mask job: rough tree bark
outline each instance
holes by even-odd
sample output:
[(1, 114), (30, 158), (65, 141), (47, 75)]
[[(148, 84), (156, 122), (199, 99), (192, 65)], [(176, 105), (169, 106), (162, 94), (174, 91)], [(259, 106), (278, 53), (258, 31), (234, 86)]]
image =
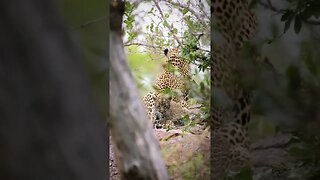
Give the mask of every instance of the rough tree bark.
[(106, 132), (104, 116), (99, 115), (90, 94), (92, 93), (89, 87), (88, 78), (81, 67), (80, 59), (73, 48), (72, 42), (52, 0), (12, 0), (8, 1), (0, 1), (0, 21), (1, 25), (0, 32), (0, 179), (10, 180), (15, 179), (70, 179), (85, 180), (94, 179), (107, 179), (106, 142)]
[(151, 122), (147, 121), (147, 116), (140, 99), (134, 79), (129, 69), (125, 55), (123, 43), (121, 37), (121, 31), (122, 17), (124, 10), (124, 2), (120, 0), (115, 0), (110, 2), (110, 24), (111, 28), (110, 39), (110, 57), (109, 61), (110, 71), (110, 115), (109, 122), (112, 139), (114, 143), (118, 159), (118, 164), (123, 178), (132, 180), (137, 179), (141, 180), (146, 179), (157, 179), (166, 180), (168, 177), (166, 169), (160, 153), (160, 148), (152, 129)]

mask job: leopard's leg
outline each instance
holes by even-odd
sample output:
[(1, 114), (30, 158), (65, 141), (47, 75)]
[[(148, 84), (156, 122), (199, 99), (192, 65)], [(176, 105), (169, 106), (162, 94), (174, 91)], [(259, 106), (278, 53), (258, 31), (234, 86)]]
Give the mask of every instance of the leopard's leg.
[(143, 100), (147, 113), (149, 119), (152, 123), (153, 129), (156, 121), (156, 117), (155, 102), (157, 97), (157, 93), (153, 92), (150, 92), (146, 94), (143, 98)]
[(230, 153), (230, 165), (229, 170), (233, 172), (239, 172), (242, 168), (246, 167), (250, 167), (251, 166), (250, 161), (250, 157), (248, 148), (243, 147), (239, 145), (235, 145), (237, 146), (232, 147)]

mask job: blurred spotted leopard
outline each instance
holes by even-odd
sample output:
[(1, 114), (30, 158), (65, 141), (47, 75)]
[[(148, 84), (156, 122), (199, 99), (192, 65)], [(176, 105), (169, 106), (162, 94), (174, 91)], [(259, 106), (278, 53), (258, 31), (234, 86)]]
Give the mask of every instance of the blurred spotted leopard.
[(156, 101), (155, 105), (156, 113), (156, 119), (159, 123), (157, 125), (167, 129), (171, 128), (175, 126), (183, 125), (183, 123), (179, 120), (189, 113), (188, 109), (182, 104), (171, 99), (173, 98), (162, 93), (162, 95), (159, 95), (157, 100)]
[(250, 4), (253, 0), (212, 0), (212, 12), (214, 17), (214, 21), (217, 25), (221, 34), (228, 43), (233, 45), (236, 50), (242, 49), (243, 44), (248, 41), (253, 37), (257, 30), (257, 18), (255, 14), (250, 10)]
[[(164, 53), (167, 58), (166, 62), (163, 66), (163, 70), (156, 80), (154, 87), (155, 91), (147, 93), (148, 94), (144, 96), (143, 101), (148, 114), (149, 119), (151, 120), (153, 124), (160, 125), (164, 120), (168, 114), (159, 110), (161, 102), (162, 102), (163, 98), (161, 98), (165, 90), (169, 90), (175, 93), (170, 95), (170, 100), (169, 102), (173, 105), (169, 107), (173, 107), (185, 109), (189, 106), (187, 105), (188, 91), (186, 85), (187, 82), (190, 77), (190, 65), (187, 60), (180, 57), (178, 48), (173, 49), (165, 49)], [(172, 114), (179, 113), (179, 110), (170, 110), (170, 116), (177, 116)], [(156, 123), (156, 121), (161, 123)]]
[[(226, 44), (219, 45), (215, 44), (212, 45), (212, 89), (220, 89), (228, 96), (231, 101), (231, 108), (227, 108), (213, 100), (213, 105), (211, 109), (212, 114), (210, 119), (212, 132), (212, 174), (214, 179), (222, 179), (227, 172), (232, 171), (237, 171), (246, 166), (250, 166), (249, 141), (247, 133), (248, 125), (250, 121), (251, 99), (251, 92), (240, 84), (238, 82), (241, 75), (237, 73), (237, 65), (238, 55), (244, 44), (252, 39), (257, 30), (257, 20), (255, 15), (249, 8), (251, 0), (213, 0), (211, 5), (214, 21), (217, 25), (219, 31), (224, 39)], [(227, 119), (232, 121), (226, 122)]]
[(182, 58), (179, 54), (179, 49), (177, 48), (173, 48), (175, 49), (166, 49), (165, 48), (164, 53), (167, 58), (166, 62), (163, 66), (163, 71), (159, 76), (156, 81), (154, 86), (157, 91), (160, 92), (164, 90), (169, 89), (173, 91), (178, 91), (178, 95), (174, 96), (173, 95), (173, 100), (177, 102), (181, 103), (185, 106), (187, 106), (188, 105), (184, 102), (187, 100), (188, 94), (187, 86), (187, 82), (190, 77), (190, 65), (188, 61), (188, 60)]

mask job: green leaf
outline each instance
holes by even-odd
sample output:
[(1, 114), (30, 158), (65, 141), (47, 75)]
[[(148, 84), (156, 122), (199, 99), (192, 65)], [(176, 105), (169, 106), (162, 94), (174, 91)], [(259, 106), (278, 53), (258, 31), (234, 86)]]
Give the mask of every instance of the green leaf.
[(305, 20), (309, 18), (315, 14), (310, 8), (306, 8), (300, 15), (301, 15), (301, 19)]
[(284, 33), (289, 29), (292, 21), (295, 15), (295, 12), (291, 11), (292, 10), (288, 10), (282, 15), (281, 20), (281, 21), (285, 21)]
[(168, 88), (163, 89), (163, 91), (162, 92), (167, 95), (172, 95), (173, 93), (171, 89), (167, 87)]
[(285, 21), (290, 20), (294, 17), (295, 13), (292, 11), (291, 10), (287, 10), (282, 16), (281, 19), (281, 21)]
[(183, 8), (182, 10), (182, 14), (185, 15), (189, 10), (187, 8)]
[(125, 8), (126, 10), (130, 10), (132, 7), (132, 6), (129, 1), (125, 1)]
[(168, 22), (166, 21), (164, 21), (163, 24), (165, 27), (168, 27)]
[(200, 90), (203, 91), (205, 87), (203, 82), (201, 82), (200, 85)]
[(285, 33), (290, 27), (291, 22), (292, 20), (291, 19), (285, 22), (284, 32), (282, 33)]
[(153, 6), (150, 10), (149, 12), (148, 10), (148, 14), (154, 13), (153, 12), (154, 8)]
[(173, 32), (176, 33), (178, 32), (178, 29), (177, 28), (173, 28)]
[(153, 32), (155, 32), (153, 30), (154, 24), (152, 22), (150, 25), (150, 31)]
[(295, 20), (294, 29), (296, 34), (298, 34), (300, 31), (302, 26), (302, 22), (300, 16), (298, 16), (300, 15), (296, 16)]

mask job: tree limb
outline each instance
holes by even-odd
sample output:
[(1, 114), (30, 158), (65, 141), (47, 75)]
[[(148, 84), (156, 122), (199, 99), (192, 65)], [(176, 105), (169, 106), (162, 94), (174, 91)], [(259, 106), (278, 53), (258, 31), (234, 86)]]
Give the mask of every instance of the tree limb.
[[(157, 49), (161, 49), (161, 51), (163, 47), (161, 46), (154, 45), (143, 43), (135, 42), (131, 42), (133, 43), (125, 43), (124, 46), (131, 46), (135, 45), (140, 46), (148, 47)], [(210, 50), (202, 49), (204, 48), (200, 48), (197, 50), (208, 52), (210, 52)]]
[(188, 9), (188, 11), (192, 13), (204, 27), (209, 27), (207, 23), (205, 23), (205, 21), (191, 8), (187, 7), (187, 6), (180, 3), (169, 0), (161, 0), (169, 4), (171, 4), (177, 7)]
[(164, 47), (149, 44), (141, 43), (137, 42), (134, 42), (130, 43), (125, 43), (124, 46), (133, 46), (134, 45), (147, 47), (154, 48), (162, 49)]
[(320, 25), (320, 21), (312, 20), (306, 20), (305, 22), (310, 25)]
[(157, 8), (161, 16), (163, 21), (166, 23), (169, 30), (172, 34), (179, 45), (180, 46), (182, 46), (182, 44), (178, 37), (176, 36), (173, 30), (173, 27), (169, 25), (169, 24), (164, 15), (159, 5), (159, 4), (158, 0), (154, 0), (152, 1), (156, 4), (155, 5)]
[(93, 20), (88, 21), (76, 27), (72, 28), (72, 32), (73, 31), (84, 28), (87, 26), (91, 25), (91, 24), (99, 22), (107, 19), (107, 17), (105, 16), (101, 17), (100, 17)]
[[(267, 9), (269, 9), (277, 13), (282, 14), (286, 12), (285, 10), (279, 9), (274, 6), (271, 1), (272, 0), (267, 0), (267, 3), (265, 3), (261, 1), (258, 2), (260, 5)], [(312, 20), (308, 19), (310, 20), (306, 20), (302, 21), (309, 25), (320, 25), (320, 21)]]

